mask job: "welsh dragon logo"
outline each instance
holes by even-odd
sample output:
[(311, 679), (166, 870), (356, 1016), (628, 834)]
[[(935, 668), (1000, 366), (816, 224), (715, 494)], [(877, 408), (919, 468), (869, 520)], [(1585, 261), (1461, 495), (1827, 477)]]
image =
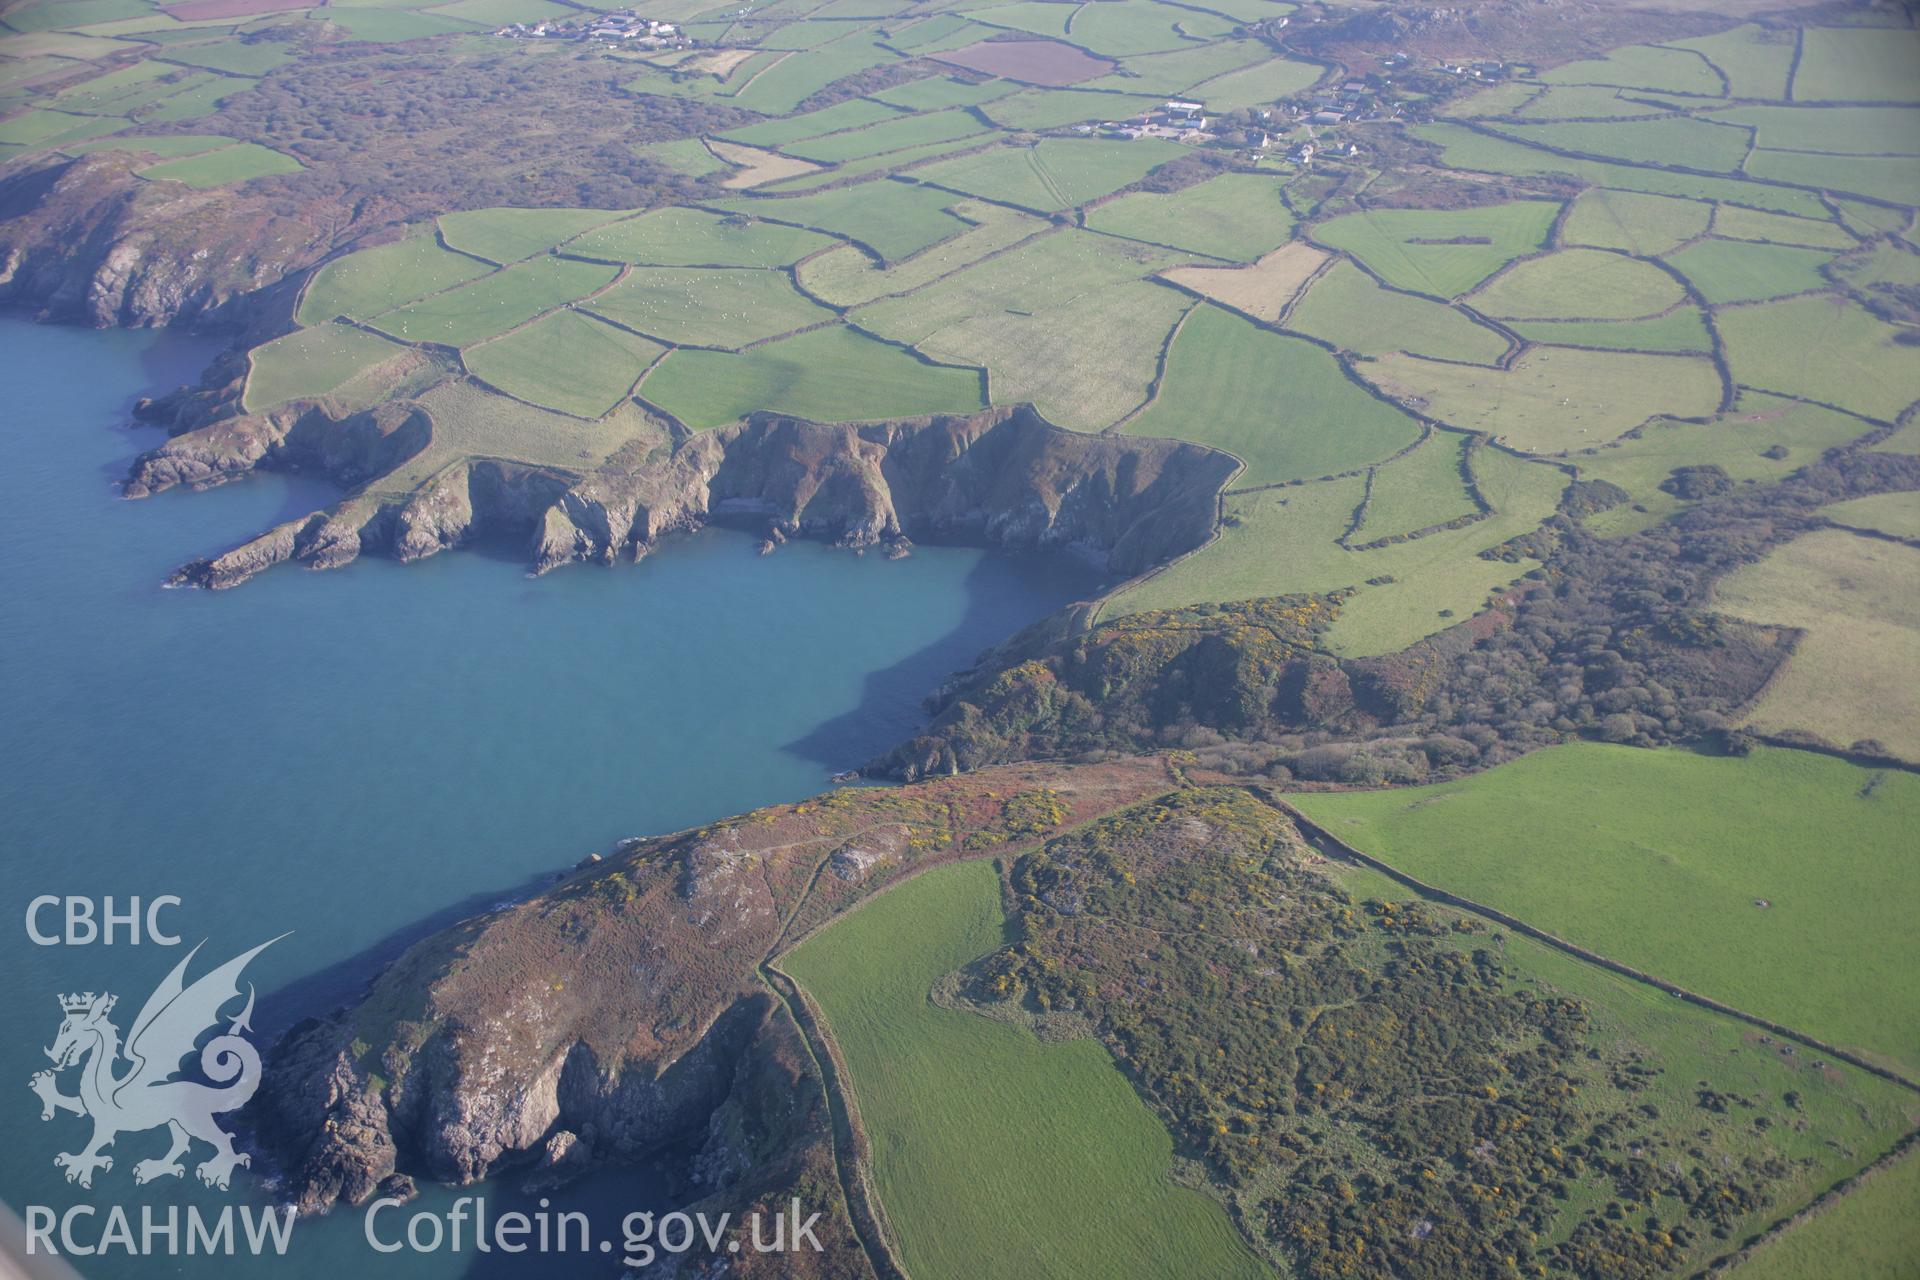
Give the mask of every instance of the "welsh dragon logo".
[[(212, 1084), (174, 1078), (203, 1033), (221, 1022), (220, 1010), (239, 996), (238, 979), (246, 965), (277, 938), (249, 950), (187, 985), (186, 970), (201, 947), (193, 947), (145, 1002), (123, 1043), (110, 1016), (118, 997), (90, 992), (59, 997), (64, 1018), (52, 1047), (45, 1050), (55, 1067), (35, 1073), (28, 1084), (41, 1100), (43, 1121), (64, 1110), (93, 1119), (93, 1137), (80, 1151), (53, 1157), (69, 1181), (90, 1188), (96, 1170), (111, 1171), (114, 1160), (103, 1152), (121, 1135), (166, 1126), (172, 1144), (162, 1157), (138, 1161), (132, 1168), (136, 1184), (185, 1173), (181, 1160), (196, 1139), (212, 1146), (215, 1153), (195, 1168), (198, 1178), (209, 1186), (227, 1189), (234, 1167), (250, 1165), (250, 1157), (234, 1150), (232, 1137), (216, 1123), (215, 1116), (241, 1108), (254, 1094), (262, 1077), (259, 1053), (240, 1033), (249, 1030), (255, 995), (248, 984), (245, 1007), (199, 1051), (200, 1070)], [(80, 1065), (79, 1094), (60, 1093), (58, 1074)]]

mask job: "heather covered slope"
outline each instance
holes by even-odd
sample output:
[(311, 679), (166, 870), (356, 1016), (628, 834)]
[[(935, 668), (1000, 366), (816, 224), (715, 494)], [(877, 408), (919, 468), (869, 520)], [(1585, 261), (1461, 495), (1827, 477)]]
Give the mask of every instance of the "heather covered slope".
[[(1912, 1050), (1872, 993), (1915, 967), (1900, 930), (1910, 811), (1913, 539), (1898, 506), (1920, 488), (1920, 37), (1909, 5), (1191, 3), (670, 6), (671, 36), (567, 5), (170, 6), (17, 3), (0, 14), (0, 300), (80, 323), (220, 325), (234, 342), (197, 385), (141, 407), (171, 438), (131, 464), (128, 497), (228, 483), (270, 468), (324, 475), (340, 494), (178, 572), (175, 582), (229, 588), (280, 564), (335, 569), (371, 552), (409, 561), (502, 539), (533, 570), (640, 559), (710, 519), (905, 555), (916, 538), (1094, 558), (1103, 593), (1000, 645), (932, 694), (926, 729), (865, 769), (901, 787), (847, 790), (624, 846), (534, 897), (423, 941), (358, 1000), (283, 1041), (255, 1122), (305, 1206), (364, 1201), (392, 1174), (461, 1182), (546, 1161), (555, 1141), (617, 1164), (669, 1141), (691, 1150), (707, 1205), (736, 1211), (799, 1194), (832, 1208), (820, 1275), (1275, 1273), (1453, 1277), (1689, 1275), (1731, 1259), (1913, 1137)], [(1687, 792), (1712, 776), (1780, 821), (1702, 832)], [(493, 25), (536, 13), (559, 22), (547, 36)]]

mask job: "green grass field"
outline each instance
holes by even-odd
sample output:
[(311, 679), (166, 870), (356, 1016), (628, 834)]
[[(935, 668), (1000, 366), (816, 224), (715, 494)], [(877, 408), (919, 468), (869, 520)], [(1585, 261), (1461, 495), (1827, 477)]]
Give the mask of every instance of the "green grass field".
[(806, 255), (831, 247), (836, 242), (823, 234), (775, 223), (755, 221), (744, 215), (730, 216), (691, 209), (667, 208), (589, 232), (567, 245), (570, 254), (649, 265), (763, 267), (790, 265)]
[(1920, 598), (1913, 589), (1920, 576), (1920, 549), (1836, 530), (1817, 530), (1770, 551), (1760, 562), (1737, 569), (1717, 586), (1716, 607), (1739, 618), (1800, 628), (1804, 633), (1785, 672), (1772, 679), (1746, 722), (1767, 730), (1808, 730), (1839, 746), (1872, 739), (1894, 756), (1920, 763), (1920, 688), (1907, 675), (1920, 668)]
[(674, 172), (691, 177), (701, 177), (717, 174), (729, 167), (715, 157), (699, 139), (688, 138), (664, 142), (635, 145), (634, 152), (642, 158), (657, 163)]
[(1159, 269), (1188, 261), (1187, 255), (1067, 228), (1042, 235), (1008, 252), (979, 263), (906, 296), (888, 299), (860, 309), (856, 316), (861, 324), (894, 340), (917, 343), (948, 327), (969, 320), (1035, 315), (1105, 286), (1138, 280)]
[(1087, 121), (1118, 121), (1159, 104), (1154, 98), (1096, 90), (1057, 89), (1032, 89), (991, 102), (979, 109), (996, 124), (1008, 129), (1027, 131), (1049, 129)]
[(298, 160), (281, 152), (251, 143), (242, 143), (218, 150), (166, 161), (137, 170), (138, 176), (154, 181), (173, 181), (198, 189), (209, 189), (267, 176), (297, 172), (304, 168)]
[(150, 15), (153, 11), (145, 0), (29, 0), (8, 10), (6, 17), (7, 25), (15, 31), (26, 32), (58, 30)]
[(762, 51), (733, 68), (728, 76), (722, 78), (705, 74), (691, 75), (679, 80), (664, 69), (651, 69), (622, 83), (621, 87), (631, 93), (710, 101), (725, 101), (726, 95), (784, 55), (773, 51)]
[(1119, 60), (1119, 71), (1086, 82), (1085, 87), (1111, 89), (1126, 92), (1145, 92), (1168, 96), (1182, 94), (1198, 85), (1270, 59), (1273, 51), (1270, 46), (1254, 40), (1225, 40), (1172, 51), (1129, 56)]
[(1019, 2), (978, 8), (971, 11), (971, 17), (978, 22), (998, 27), (1056, 38), (1065, 36), (1067, 23), (1072, 15), (1071, 8), (1035, 0), (1019, 0)]
[(1389, 284), (1446, 299), (1467, 292), (1514, 258), (1541, 248), (1559, 207), (1546, 201), (1520, 201), (1467, 210), (1373, 210), (1349, 215), (1313, 226), (1312, 237), (1319, 243), (1354, 254)]
[(263, 412), (291, 399), (322, 396), (374, 366), (404, 354), (406, 349), (357, 327), (330, 322), (290, 333), (254, 349), (249, 356), (250, 367), (243, 403), (248, 412)]
[(1685, 301), (1685, 290), (1671, 275), (1648, 263), (1596, 249), (1573, 248), (1516, 263), (1494, 277), (1468, 298), (1472, 306), (1484, 314), (1501, 319), (1579, 319), (1620, 320), (1648, 317), (1662, 313)]
[(440, 247), (430, 235), (415, 235), (405, 240), (357, 252), (326, 264), (311, 280), (299, 306), (298, 321), (313, 326), (339, 315), (363, 320), (385, 311), (483, 276), (491, 270), (487, 264)]
[(921, 168), (914, 172), (915, 179), (1048, 214), (1077, 206), (1131, 184), (1162, 163), (1181, 153), (1178, 144), (1152, 138), (1126, 142), (1049, 138), (1031, 147), (1002, 147)]
[(1512, 82), (1492, 86), (1449, 106), (1442, 114), (1456, 118), (1512, 117), (1521, 121), (1642, 117), (1659, 114), (1661, 108), (1625, 95), (1632, 92), (1604, 86), (1556, 86), (1544, 88), (1533, 82)]
[(1920, 1155), (1911, 1152), (1897, 1164), (1848, 1191), (1841, 1200), (1762, 1247), (1730, 1273), (1736, 1280), (1803, 1280), (1811, 1276), (1845, 1276), (1852, 1280), (1912, 1280), (1914, 1259), (1920, 1256), (1920, 1216), (1913, 1213), (1913, 1206), (1920, 1201)]
[(1669, 41), (1670, 46), (1699, 52), (1728, 77), (1731, 97), (1746, 98), (1785, 99), (1796, 41), (1791, 31), (1771, 29), (1753, 24), (1745, 24), (1727, 31), (1704, 37)]
[(989, 102), (1016, 92), (1020, 86), (999, 80), (974, 83), (949, 77), (932, 77), (914, 81), (870, 95), (873, 100), (914, 111), (930, 111)]
[(1588, 743), (1547, 749), (1459, 782), (1382, 792), (1298, 795), (1291, 800), (1342, 839), (1427, 882), (1501, 909), (1581, 945), (1757, 1015), (1912, 1066), (1920, 1060), (1920, 994), (1906, 979), (1920, 962), (1920, 936), (1909, 925), (1920, 907), (1920, 883), (1910, 873), (1911, 833), (1920, 816), (1920, 777), (1859, 767), (1811, 753), (1762, 749), (1743, 759)]
[(790, 112), (806, 99), (833, 82), (894, 59), (897, 55), (873, 42), (855, 36), (818, 48), (792, 54), (763, 69), (729, 96), (735, 104), (763, 114), (777, 115)]
[(1660, 255), (1707, 232), (1715, 207), (1700, 202), (1638, 192), (1596, 188), (1583, 193), (1573, 204), (1561, 231), (1566, 244), (1620, 249), (1642, 256)]
[(165, 98), (193, 76), (168, 64), (147, 61), (90, 78), (53, 96), (52, 105), (64, 111), (98, 115), (125, 115)]
[(1498, 131), (1528, 142), (1560, 150), (1642, 163), (1654, 162), (1724, 173), (1737, 172), (1748, 152), (1750, 136), (1747, 129), (1695, 118), (1665, 118), (1611, 122), (1563, 122), (1532, 124), (1501, 124)]
[(1920, 34), (1910, 29), (1899, 30), (1809, 27), (1803, 32), (1801, 61), (1794, 77), (1791, 94), (1795, 101), (1859, 101), (1920, 102)]
[(24, 50), (17, 50), (10, 39), (7, 44), (0, 47), (8, 56), (5, 61), (0, 61), (0, 94), (29, 93), (30, 89), (18, 88), (43, 77), (49, 77), (53, 73), (74, 70), (64, 59), (53, 57), (31, 56)]
[(1920, 396), (1920, 364), (1912, 349), (1895, 344), (1896, 330), (1859, 308), (1832, 296), (1815, 296), (1722, 310), (1716, 319), (1735, 378), (1743, 384), (1832, 404), (1857, 412), (1889, 420)]
[(737, 353), (678, 350), (662, 361), (643, 383), (639, 394), (697, 431), (739, 420), (754, 410), (771, 410), (822, 421), (858, 421), (943, 412), (970, 412), (984, 406), (980, 376), (975, 371), (940, 367), (918, 360), (913, 354), (840, 325)]
[(1075, 9), (1064, 33), (1075, 43), (1103, 56), (1119, 57), (1180, 49), (1193, 43), (1175, 25), (1200, 15), (1144, 0), (1110, 0), (1099, 5)]
[(496, 208), (444, 214), (438, 221), (443, 240), (452, 248), (504, 265), (544, 252), (587, 231), (627, 215), (623, 212), (579, 209)]
[(883, 104), (863, 99), (851, 99), (823, 109), (732, 129), (717, 135), (724, 140), (757, 147), (779, 149), (793, 142), (889, 120), (906, 119), (899, 110)]
[(1310, 287), (1288, 318), (1289, 327), (1361, 354), (1377, 355), (1398, 351), (1446, 359), (1491, 364), (1507, 351), (1508, 341), (1497, 332), (1468, 318), (1463, 312), (1428, 299), (1384, 289), (1351, 262), (1337, 262)]
[(1473, 513), (1477, 509), (1465, 487), (1461, 469), (1468, 439), (1455, 434), (1436, 431), (1412, 452), (1374, 469), (1364, 516), (1351, 541), (1359, 545), (1383, 538), (1405, 535)]
[(1880, 156), (1823, 155), (1789, 151), (1756, 150), (1749, 159), (1745, 170), (1752, 176), (1889, 200), (1908, 205), (1920, 204), (1920, 164), (1908, 155)]
[(1048, 1044), (1019, 1027), (931, 1004), (927, 992), (945, 974), (1007, 941), (996, 874), (984, 863), (938, 867), (878, 897), (790, 953), (780, 963), (818, 1001), (841, 1052), (870, 1144), (874, 1181), (909, 1268), (922, 1280), (1020, 1280), (1073, 1275), (1254, 1277), (1268, 1274), (1243, 1248), (1219, 1205), (1170, 1181), (1172, 1141), (1097, 1040)]
[(1724, 86), (1704, 60), (1692, 53), (1650, 46), (1629, 46), (1604, 57), (1569, 63), (1547, 72), (1539, 78), (1547, 84), (1587, 84), (1616, 86), (1718, 97), (1724, 94)]
[[(1742, 392), (1732, 411), (1706, 424), (1656, 420), (1635, 437), (1573, 458), (1584, 478), (1603, 479), (1623, 487), (1644, 512), (1624, 505), (1588, 518), (1587, 526), (1607, 535), (1649, 526), (1688, 504), (1658, 488), (1676, 467), (1709, 464), (1721, 466), (1734, 481), (1774, 482), (1819, 457), (1825, 450), (1853, 441), (1869, 429), (1867, 424), (1848, 415), (1755, 392)], [(1782, 458), (1766, 456), (1775, 449), (1784, 450)]]
[(622, 400), (642, 373), (666, 351), (658, 344), (567, 308), (499, 339), (469, 349), (462, 355), (467, 368), (475, 375), (510, 395), (576, 417), (597, 418)]
[(167, 61), (249, 76), (260, 76), (282, 65), (292, 57), (290, 46), (272, 42), (247, 42), (237, 39), (225, 39), (202, 44), (169, 46), (163, 55)]
[(1089, 209), (1085, 223), (1090, 229), (1239, 262), (1250, 262), (1290, 240), (1296, 221), (1282, 200), (1282, 180), (1262, 174), (1226, 174), (1173, 194), (1137, 193)]
[(494, 26), (514, 22), (535, 22), (543, 20), (563, 20), (576, 15), (577, 11), (552, 0), (455, 0), (454, 3), (436, 6), (433, 12), (454, 16), (486, 26)]
[(369, 491), (392, 496), (409, 495), (450, 464), (477, 458), (509, 458), (579, 473), (594, 469), (634, 439), (661, 440), (660, 425), (637, 404), (625, 402), (603, 418), (590, 421), (523, 403), (485, 388), (468, 378), (448, 379), (416, 395), (434, 421), (433, 440), (426, 450), (369, 484)]
[(1834, 106), (1806, 107), (1749, 105), (1712, 112), (1710, 118), (1756, 128), (1760, 148), (1857, 155), (1920, 154), (1920, 109), (1912, 106), (1890, 107)]
[(954, 110), (902, 116), (848, 131), (788, 144), (782, 149), (788, 154), (823, 164), (834, 164), (933, 143), (952, 142), (987, 133), (987, 127), (966, 110)]
[(1690, 306), (1653, 319), (1634, 321), (1516, 321), (1512, 326), (1517, 333), (1531, 341), (1572, 346), (1647, 352), (1704, 353), (1711, 351), (1711, 340), (1701, 312)]
[(985, 25), (951, 13), (934, 15), (898, 29), (890, 42), (916, 56), (928, 56), (957, 49), (997, 35), (1003, 29)]
[(810, 227), (864, 244), (890, 262), (900, 260), (967, 229), (967, 223), (947, 210), (958, 201), (954, 194), (905, 182), (885, 180), (793, 197), (754, 197), (718, 202), (712, 207)]
[(617, 268), (604, 264), (543, 257), (498, 271), (479, 280), (375, 317), (372, 322), (379, 329), (403, 340), (463, 347), (500, 335), (553, 308), (584, 297), (615, 279)]
[(1460, 428), (1488, 433), (1514, 449), (1547, 454), (1605, 444), (1658, 414), (1699, 417), (1714, 412), (1720, 400), (1721, 383), (1710, 361), (1699, 357), (1546, 347), (1531, 349), (1506, 370), (1454, 364), (1392, 354), (1360, 367), (1359, 373), (1384, 391), (1420, 408), (1426, 414)]
[(90, 62), (118, 54), (132, 52), (138, 47), (128, 41), (96, 38), (56, 32), (31, 32), (5, 37), (4, 53), (7, 57), (20, 59), (63, 58)]
[(1184, 439), (1231, 451), (1248, 464), (1235, 486), (1246, 487), (1311, 478), (1365, 466), (1413, 443), (1420, 431), (1416, 423), (1350, 381), (1333, 358), (1313, 344), (1267, 331), (1230, 312), (1208, 304), (1191, 314), (1174, 342), (1156, 400), (1125, 426), (1129, 434)]
[(988, 369), (990, 397), (995, 404), (1030, 402), (1052, 423), (1073, 429), (1096, 431), (1112, 426), (1147, 400), (1166, 339), (1193, 302), (1179, 292), (1147, 281), (1127, 280), (1081, 293), (1044, 309), (1018, 314), (986, 314), (963, 319), (924, 338), (917, 346), (926, 354), (948, 362), (982, 364)]
[(327, 10), (328, 22), (345, 32), (351, 39), (386, 44), (455, 33), (476, 33), (482, 29), (476, 24), (447, 14), (406, 9), (353, 8), (334, 5)]
[(633, 268), (624, 279), (588, 304), (592, 311), (668, 344), (737, 349), (750, 343), (832, 319), (835, 313), (800, 295), (784, 271), (761, 269)]
[(1721, 238), (1817, 248), (1852, 249), (1857, 243), (1856, 239), (1836, 222), (1794, 217), (1725, 205), (1716, 207), (1712, 225), (1713, 234)]
[(766, 195), (797, 195), (843, 184), (873, 175), (909, 174), (915, 167), (992, 144), (993, 138), (983, 135), (949, 142), (932, 143), (845, 162), (833, 167), (773, 180), (758, 187), (756, 193)]
[(1445, 122), (1414, 127), (1414, 134), (1439, 146), (1443, 163), (1450, 167), (1515, 175), (1567, 175), (1594, 186), (1695, 199), (1719, 200), (1813, 218), (1826, 216), (1817, 193), (1755, 182), (1671, 172), (1607, 161), (1571, 159), (1517, 142), (1471, 131)]
[(142, 124), (176, 123), (199, 118), (212, 113), (220, 103), (245, 89), (245, 82), (222, 76), (209, 76), (138, 112), (136, 118)]
[(848, 35), (853, 28), (847, 23), (803, 18), (794, 22), (764, 25), (749, 21), (730, 27), (729, 38), (750, 38), (762, 49), (789, 50), (813, 49)]
[(955, 212), (977, 223), (966, 231), (892, 267), (878, 265), (862, 250), (848, 244), (808, 259), (797, 268), (796, 277), (805, 289), (833, 305), (857, 306), (885, 296), (915, 290), (988, 255), (1002, 251), (1045, 228), (1044, 220), (1005, 207), (964, 201), (955, 207)]
[(1230, 522), (1219, 540), (1114, 600), (1102, 617), (1210, 603), (1353, 587), (1359, 594), (1344, 604), (1325, 640), (1334, 651), (1353, 657), (1395, 652), (1478, 611), (1490, 595), (1534, 567), (1531, 561), (1512, 563), (1479, 558), (1479, 552), (1537, 528), (1554, 510), (1567, 479), (1559, 470), (1482, 447), (1474, 455), (1474, 473), (1495, 515), (1460, 528), (1365, 551), (1347, 552), (1336, 544), (1365, 493), (1363, 476), (1257, 492), (1227, 499)]
[(1668, 261), (1683, 274), (1709, 303), (1750, 302), (1828, 287), (1820, 269), (1832, 260), (1832, 254), (1823, 250), (1711, 238), (1700, 241), (1669, 257)]
[(1884, 240), (1834, 260), (1832, 272), (1842, 283), (1856, 290), (1871, 291), (1889, 286), (1910, 290), (1920, 287), (1920, 254), (1900, 247), (1899, 243)]
[(1324, 74), (1323, 67), (1282, 58), (1267, 61), (1222, 74), (1193, 86), (1194, 97), (1216, 112), (1230, 112), (1249, 107), (1260, 107), (1308, 89)]
[(1877, 530), (1899, 538), (1920, 539), (1920, 492), (1895, 492), (1874, 495), (1835, 503), (1823, 508), (1821, 513), (1836, 521), (1852, 527)]

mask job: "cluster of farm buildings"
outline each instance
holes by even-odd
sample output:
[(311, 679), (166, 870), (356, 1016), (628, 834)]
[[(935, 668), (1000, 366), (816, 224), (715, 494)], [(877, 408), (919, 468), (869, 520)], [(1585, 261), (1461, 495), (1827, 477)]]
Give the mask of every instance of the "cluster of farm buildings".
[(1305, 99), (1282, 102), (1273, 107), (1242, 110), (1225, 119), (1209, 112), (1205, 102), (1169, 99), (1162, 106), (1122, 120), (1076, 126), (1074, 132), (1121, 139), (1158, 138), (1194, 145), (1244, 146), (1257, 160), (1286, 144), (1285, 157), (1296, 164), (1310, 165), (1316, 157), (1354, 157), (1360, 149), (1353, 141), (1324, 134), (1326, 127), (1399, 119), (1403, 106), (1389, 97), (1390, 77), (1370, 75), (1325, 89)]
[(683, 47), (693, 43), (675, 25), (643, 17), (631, 10), (621, 10), (560, 22), (514, 23), (496, 30), (494, 34), (502, 38), (576, 40), (627, 48), (655, 50)]
[(1122, 121), (1106, 123), (1100, 130), (1109, 136), (1130, 140), (1146, 137), (1161, 138), (1196, 144), (1214, 141), (1219, 136), (1211, 129), (1217, 122), (1208, 115), (1205, 103), (1180, 100), (1168, 100), (1161, 109), (1141, 113)]

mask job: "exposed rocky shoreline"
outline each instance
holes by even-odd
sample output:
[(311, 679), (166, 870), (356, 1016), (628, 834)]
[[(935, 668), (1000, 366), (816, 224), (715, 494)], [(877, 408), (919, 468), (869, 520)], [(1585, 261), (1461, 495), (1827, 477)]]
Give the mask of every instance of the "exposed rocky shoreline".
[(297, 280), (341, 245), (386, 223), (399, 211), (380, 200), (364, 200), (355, 205), (300, 208), (256, 194), (141, 181), (132, 171), (138, 162), (131, 154), (107, 151), (77, 159), (44, 162), (0, 181), (0, 305), (16, 306), (45, 320), (99, 327), (154, 327), (181, 325), (202, 329), (240, 330), (276, 310), (287, 311)]
[(1089, 819), (1165, 789), (1169, 778), (1160, 760), (1140, 758), (1089, 767), (1012, 766), (902, 789), (848, 789), (672, 835), (624, 842), (607, 857), (589, 859), (541, 895), (466, 920), (421, 940), (382, 973), (357, 1002), (292, 1027), (270, 1054), (266, 1085), (248, 1113), (255, 1133), (284, 1174), (286, 1195), (308, 1213), (409, 1191), (414, 1177), (462, 1184), (508, 1173), (551, 1181), (600, 1164), (640, 1161), (667, 1145), (688, 1153), (692, 1194), (712, 1212), (771, 1211), (796, 1196), (821, 1217), (822, 1253), (730, 1261), (742, 1277), (769, 1260), (783, 1277), (872, 1275), (846, 1199), (843, 1163), (819, 1063), (762, 967), (774, 955), (878, 889), (913, 871), (958, 857), (989, 857), (1032, 841), (1035, 798), (1046, 798), (1048, 829)]
[[(690, 436), (665, 424), (586, 474), (508, 460), (478, 459), (453, 463), (407, 494), (353, 496), (332, 509), (287, 522), (221, 555), (184, 566), (178, 583), (224, 589), (284, 561), (328, 569), (373, 551), (407, 562), (486, 538), (520, 539), (536, 574), (573, 562), (609, 563), (644, 558), (667, 534), (692, 530), (718, 516), (760, 519), (771, 542), (804, 535), (852, 547), (899, 546), (914, 538), (1025, 549), (1075, 549), (1118, 576), (1130, 576), (1201, 544), (1214, 528), (1218, 494), (1238, 464), (1220, 452), (1180, 442), (1074, 433), (1055, 427), (1026, 405), (978, 412), (856, 424), (821, 424), (779, 414), (757, 413), (743, 423)], [(302, 402), (268, 414), (226, 418), (183, 432), (135, 462), (124, 491), (139, 498), (180, 484), (204, 488), (266, 466), (315, 471), (348, 486), (389, 472), (433, 442), (434, 416), (417, 402), (398, 401), (337, 417), (324, 402)]]

